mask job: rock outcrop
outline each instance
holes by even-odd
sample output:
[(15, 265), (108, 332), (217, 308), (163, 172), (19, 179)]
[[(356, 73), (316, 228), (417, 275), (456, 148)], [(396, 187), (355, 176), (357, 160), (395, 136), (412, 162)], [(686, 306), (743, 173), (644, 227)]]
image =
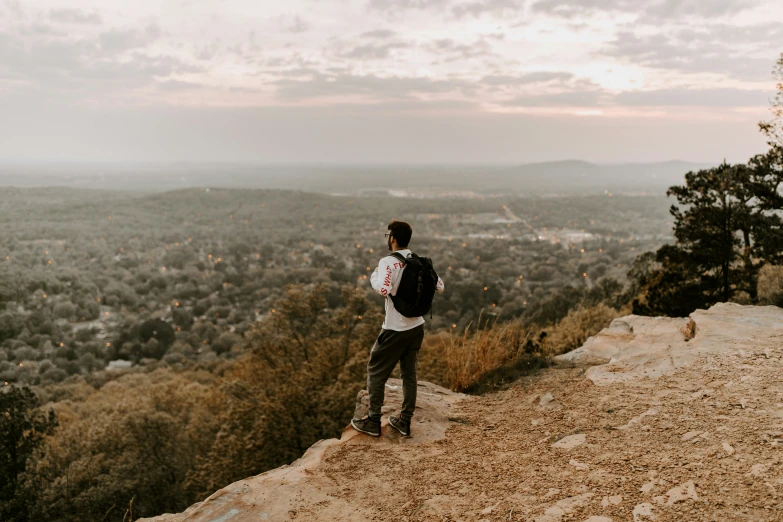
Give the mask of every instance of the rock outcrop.
[[(341, 446), (393, 444), (403, 446), (430, 443), (443, 438), (454, 414), (455, 404), (465, 396), (428, 382), (419, 382), (416, 413), (411, 429), (411, 437), (403, 437), (390, 427), (385, 415), (382, 426), (382, 436), (376, 440), (347, 427), (340, 438), (318, 441), (299, 459), (293, 463), (234, 483), (218, 491), (203, 501), (192, 506), (183, 513), (163, 515), (141, 521), (172, 522), (244, 522), (264, 520), (288, 520), (290, 513), (303, 513), (303, 503), (318, 511), (318, 520), (349, 521), (367, 521), (367, 513), (359, 506), (352, 506), (344, 502), (332, 502), (342, 486), (319, 470), (330, 452)], [(401, 380), (389, 379), (386, 386), (384, 415), (402, 403)], [(357, 397), (355, 416), (367, 415), (367, 394), (364, 389)]]
[(686, 318), (646, 317), (633, 315), (615, 319), (608, 328), (587, 340), (583, 346), (566, 354), (557, 357), (558, 361), (597, 365), (587, 370), (587, 377), (600, 386), (648, 377), (654, 378), (692, 364), (707, 355), (724, 354), (739, 350), (762, 355), (772, 348), (783, 344), (783, 309), (774, 306), (760, 307), (750, 307), (729, 303), (720, 303), (707, 310), (698, 310)]
[[(667, 522), (748, 520), (769, 522), (783, 520), (783, 310), (773, 307), (748, 307), (724, 303), (682, 319), (622, 317), (576, 350), (557, 359), (563, 363), (521, 380), (507, 390), (478, 397), (463, 397), (429, 384), (422, 384), (413, 439), (399, 438), (385, 427), (383, 437), (375, 439), (347, 430), (340, 439), (318, 442), (298, 462), (230, 485), (185, 512), (148, 519), (162, 522), (333, 521), (620, 522)], [(389, 381), (387, 403), (396, 406), (400, 400), (399, 382)], [(361, 413), (364, 399), (360, 395), (357, 410)]]

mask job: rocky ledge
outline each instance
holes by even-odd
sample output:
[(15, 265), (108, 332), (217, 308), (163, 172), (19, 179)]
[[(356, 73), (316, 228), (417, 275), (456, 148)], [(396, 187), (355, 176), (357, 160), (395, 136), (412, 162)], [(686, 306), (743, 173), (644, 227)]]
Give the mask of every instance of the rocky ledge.
[(686, 318), (650, 317), (631, 315), (616, 319), (605, 329), (595, 336), (588, 339), (582, 347), (557, 357), (557, 361), (584, 364), (597, 364), (587, 370), (586, 376), (597, 385), (605, 385), (648, 377), (653, 378), (670, 373), (678, 368), (691, 365), (708, 355), (726, 354), (740, 351), (768, 357), (772, 348), (783, 344), (783, 309), (774, 306), (758, 307), (743, 306), (731, 303), (720, 303), (707, 310), (698, 310)]
[[(330, 504), (318, 510), (319, 519), (347, 521), (365, 521), (364, 516), (359, 514), (347, 504), (333, 500), (342, 486), (321, 472), (320, 467), (325, 458), (335, 449), (349, 445), (418, 445), (442, 439), (454, 415), (455, 406), (464, 396), (434, 384), (421, 381), (418, 388), (416, 413), (411, 430), (411, 437), (402, 437), (388, 425), (387, 416), (383, 420), (381, 437), (376, 439), (359, 433), (347, 426), (339, 439), (322, 440), (313, 445), (301, 458), (291, 464), (234, 483), (218, 491), (202, 502), (195, 504), (182, 513), (162, 515), (154, 518), (138, 519), (142, 522), (243, 522), (265, 520), (289, 520), (290, 513), (300, 511), (304, 499), (308, 505)], [(384, 414), (395, 411), (402, 402), (401, 380), (389, 379), (386, 386)], [(357, 398), (355, 416), (364, 416), (367, 411), (367, 391), (362, 389)]]

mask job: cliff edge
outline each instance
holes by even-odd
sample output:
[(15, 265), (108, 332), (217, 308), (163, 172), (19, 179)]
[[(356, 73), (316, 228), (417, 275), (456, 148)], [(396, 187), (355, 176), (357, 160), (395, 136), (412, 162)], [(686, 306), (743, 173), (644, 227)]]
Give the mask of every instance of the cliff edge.
[[(629, 316), (620, 318), (578, 349), (557, 358), (561, 364), (520, 381), (508, 390), (479, 397), (464, 397), (423, 382), (412, 439), (399, 438), (386, 428), (378, 440), (346, 430), (340, 440), (320, 441), (294, 464), (234, 483), (181, 513), (146, 520), (215, 522), (276, 521), (510, 521), (565, 522), (783, 520), (783, 309), (722, 304), (681, 319)], [(387, 405), (399, 402), (399, 382), (390, 381)]]

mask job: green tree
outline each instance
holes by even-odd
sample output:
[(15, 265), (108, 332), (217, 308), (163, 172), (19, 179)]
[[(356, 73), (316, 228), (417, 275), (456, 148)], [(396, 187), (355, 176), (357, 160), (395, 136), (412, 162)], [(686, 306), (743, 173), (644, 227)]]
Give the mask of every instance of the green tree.
[(724, 163), (718, 167), (685, 174), (685, 185), (671, 187), (667, 193), (678, 200), (669, 210), (674, 219), (675, 245), (664, 245), (656, 254), (657, 266), (637, 274), (644, 298), (635, 300), (633, 312), (656, 315), (686, 315), (697, 308), (721, 301), (728, 301), (743, 285), (753, 267), (751, 255), (751, 211), (748, 203), (752, 197), (749, 190), (749, 169)]
[(20, 490), (20, 479), (27, 469), (29, 459), (41, 444), (45, 436), (52, 433), (57, 424), (55, 413), (51, 409), (48, 414), (41, 411), (38, 397), (27, 387), (10, 386), (0, 392), (0, 520), (19, 521), (27, 520), (27, 502)]
[(228, 373), (224, 392), (231, 398), (212, 449), (191, 476), (192, 482), (208, 486), (202, 493), (208, 493), (231, 482), (293, 461), (318, 440), (337, 436), (350, 420), (357, 392), (363, 387), (368, 352), (377, 335), (381, 317), (378, 309), (367, 301), (363, 292), (346, 287), (343, 291), (343, 307), (333, 311), (326, 308), (327, 287), (319, 285), (308, 290), (299, 286), (290, 287), (267, 319), (251, 327), (247, 335), (248, 354)]
[(760, 122), (759, 126), (761, 131), (767, 136), (771, 145), (775, 144), (779, 146), (783, 146), (783, 52), (780, 57), (774, 68), (773, 73), (776, 80), (776, 94), (772, 101), (770, 109), (774, 118), (768, 121)]
[(747, 166), (723, 164), (715, 168), (687, 173), (684, 185), (671, 187), (667, 194), (676, 198), (678, 204), (672, 206), (670, 211), (675, 220), (676, 245), (665, 245), (657, 251), (654, 264), (649, 255), (640, 257), (629, 275), (636, 280), (642, 295), (634, 301), (633, 313), (657, 315), (684, 316), (696, 309), (731, 300), (740, 292), (745, 292), (752, 303), (758, 302), (757, 283), (759, 269), (763, 264), (780, 262), (783, 258), (783, 221), (779, 212), (783, 207), (783, 196), (779, 192), (783, 179), (780, 147), (773, 147), (768, 154), (754, 157)]
[(3, 341), (7, 339), (13, 339), (21, 332), (24, 327), (24, 317), (18, 314), (11, 312), (3, 312), (0, 316), (0, 341)]

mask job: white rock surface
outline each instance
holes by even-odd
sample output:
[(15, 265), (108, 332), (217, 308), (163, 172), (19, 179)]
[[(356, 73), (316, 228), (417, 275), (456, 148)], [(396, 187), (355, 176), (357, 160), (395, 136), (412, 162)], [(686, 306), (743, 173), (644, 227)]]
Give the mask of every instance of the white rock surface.
[(644, 522), (650, 520), (655, 520), (655, 516), (653, 510), (653, 506), (649, 503), (642, 503), (635, 506), (632, 513), (634, 522)]
[[(708, 310), (697, 310), (687, 318), (646, 317), (633, 315), (615, 319), (610, 326), (587, 340), (583, 346), (555, 358), (561, 361), (583, 364), (604, 363), (586, 370), (586, 376), (599, 386), (645, 378), (653, 378), (670, 373), (680, 367), (693, 364), (706, 355), (742, 351), (753, 353), (760, 349), (779, 344), (783, 328), (783, 309), (773, 306), (749, 307), (731, 303), (718, 303)], [(702, 389), (697, 394), (704, 395)]]
[(667, 504), (670, 505), (688, 500), (698, 500), (698, 494), (697, 496), (695, 485), (693, 481), (689, 481), (669, 490), (666, 494), (668, 498)]
[(576, 447), (585, 443), (586, 439), (586, 434), (577, 434), (564, 437), (553, 444), (552, 447), (557, 449), (568, 450), (572, 449)]

